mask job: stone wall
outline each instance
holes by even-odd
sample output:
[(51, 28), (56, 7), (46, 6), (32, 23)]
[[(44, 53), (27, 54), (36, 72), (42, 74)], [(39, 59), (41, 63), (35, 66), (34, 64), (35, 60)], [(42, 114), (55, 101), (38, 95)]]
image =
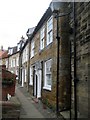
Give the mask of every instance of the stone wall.
[[(51, 44), (47, 45), (46, 46), (47, 32), (47, 25), (46, 20), (44, 24), (45, 26), (45, 42), (44, 44), (45, 46), (43, 50), (40, 50), (39, 45), (40, 47), (40, 31), (37, 32), (32, 40), (36, 41), (35, 42), (35, 53), (34, 57), (30, 59), (30, 66), (35, 65), (35, 63), (39, 61), (42, 62), (42, 80), (42, 92), (41, 90), (42, 97), (41, 95), (42, 100), (48, 104), (49, 105), (53, 106), (55, 109), (56, 105), (57, 93), (56, 94), (57, 82), (57, 38), (56, 40), (57, 27), (56, 20), (53, 16), (53, 42)], [(59, 28), (60, 30), (58, 31), (60, 35), (60, 40), (59, 38), (60, 43), (59, 50), (59, 81), (58, 89), (59, 97), (58, 95), (59, 102), (58, 104), (60, 108), (59, 109), (61, 110), (66, 109), (70, 107), (70, 49), (69, 44), (70, 46), (69, 37), (69, 18), (67, 15), (64, 19), (64, 17), (60, 19), (59, 20)], [(44, 84), (44, 76), (45, 70), (44, 72), (45, 66), (45, 61), (49, 59), (52, 59), (52, 70), (51, 68), (52, 76), (52, 85), (51, 90), (48, 90), (43, 88)], [(32, 91), (33, 93), (33, 87), (29, 86), (29, 90), (30, 92)]]
[[(87, 119), (88, 115), (88, 99), (89, 95), (88, 90), (88, 85), (90, 78), (90, 72), (89, 74), (90, 68), (89, 69), (90, 63), (90, 49), (89, 51), (90, 45), (90, 2), (84, 2), (86, 3), (79, 2), (81, 3), (76, 3), (75, 6), (75, 17), (76, 21), (75, 25), (76, 29), (76, 72), (78, 81), (76, 85), (77, 85), (77, 105), (78, 113), (78, 117), (83, 117), (81, 118), (86, 117)], [(72, 58), (72, 62), (73, 64), (73, 60)]]
[(5, 119), (13, 119), (18, 120), (20, 116), (20, 113), (21, 105), (17, 98), (15, 97), (10, 97), (12, 98), (8, 101), (4, 101), (0, 102), (0, 108), (2, 104), (2, 120)]

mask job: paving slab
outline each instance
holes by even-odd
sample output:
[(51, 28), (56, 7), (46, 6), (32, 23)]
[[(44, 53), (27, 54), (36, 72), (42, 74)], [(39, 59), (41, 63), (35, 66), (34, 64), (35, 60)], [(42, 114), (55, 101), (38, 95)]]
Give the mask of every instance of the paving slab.
[[(32, 97), (27, 97), (20, 91), (18, 87), (16, 87), (16, 95), (20, 102), (22, 107), (21, 106), (20, 118), (44, 118), (44, 117), (35, 107), (32, 103), (34, 101), (30, 98)], [(22, 89), (23, 89), (23, 88), (22, 87)]]

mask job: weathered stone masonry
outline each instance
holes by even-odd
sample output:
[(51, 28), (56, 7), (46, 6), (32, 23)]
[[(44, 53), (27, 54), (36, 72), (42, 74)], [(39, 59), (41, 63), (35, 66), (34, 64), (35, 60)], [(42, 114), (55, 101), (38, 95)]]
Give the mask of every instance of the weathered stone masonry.
[[(86, 2), (84, 3), (80, 2), (82, 3), (76, 3), (75, 6), (75, 14), (76, 24), (75, 22), (76, 28), (76, 61), (77, 59), (76, 64), (76, 70), (78, 82), (77, 83), (77, 106), (78, 112), (78, 114), (79, 112), (78, 117), (88, 117), (89, 112), (88, 108), (89, 104), (89, 88), (90, 72), (90, 66), (89, 68), (90, 64), (90, 2)], [(71, 57), (73, 58), (73, 56)], [(73, 63), (73, 59), (72, 60)]]

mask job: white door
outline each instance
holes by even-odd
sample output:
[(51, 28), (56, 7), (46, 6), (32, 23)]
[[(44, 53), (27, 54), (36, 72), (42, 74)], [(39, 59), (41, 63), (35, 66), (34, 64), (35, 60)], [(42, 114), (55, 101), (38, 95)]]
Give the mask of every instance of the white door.
[(22, 69), (22, 88), (24, 85), (24, 69)]
[(41, 96), (41, 77), (42, 73), (41, 75), (41, 70), (37, 70), (39, 71), (36, 71), (35, 75), (34, 86), (34, 95), (38, 94), (37, 95), (37, 98), (40, 98)]
[(37, 98), (41, 97), (41, 83), (42, 79), (41, 81), (42, 76), (41, 71), (40, 69), (38, 72), (38, 85), (37, 83), (38, 87), (38, 89), (37, 87), (38, 91), (37, 94)]
[(24, 70), (25, 76), (25, 83), (26, 81), (26, 69)]

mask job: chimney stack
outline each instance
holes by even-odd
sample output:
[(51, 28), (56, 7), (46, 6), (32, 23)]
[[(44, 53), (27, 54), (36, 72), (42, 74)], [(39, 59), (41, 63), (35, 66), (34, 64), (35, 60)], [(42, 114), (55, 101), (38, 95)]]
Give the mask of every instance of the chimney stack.
[(1, 47), (1, 51), (3, 51), (3, 44)]

